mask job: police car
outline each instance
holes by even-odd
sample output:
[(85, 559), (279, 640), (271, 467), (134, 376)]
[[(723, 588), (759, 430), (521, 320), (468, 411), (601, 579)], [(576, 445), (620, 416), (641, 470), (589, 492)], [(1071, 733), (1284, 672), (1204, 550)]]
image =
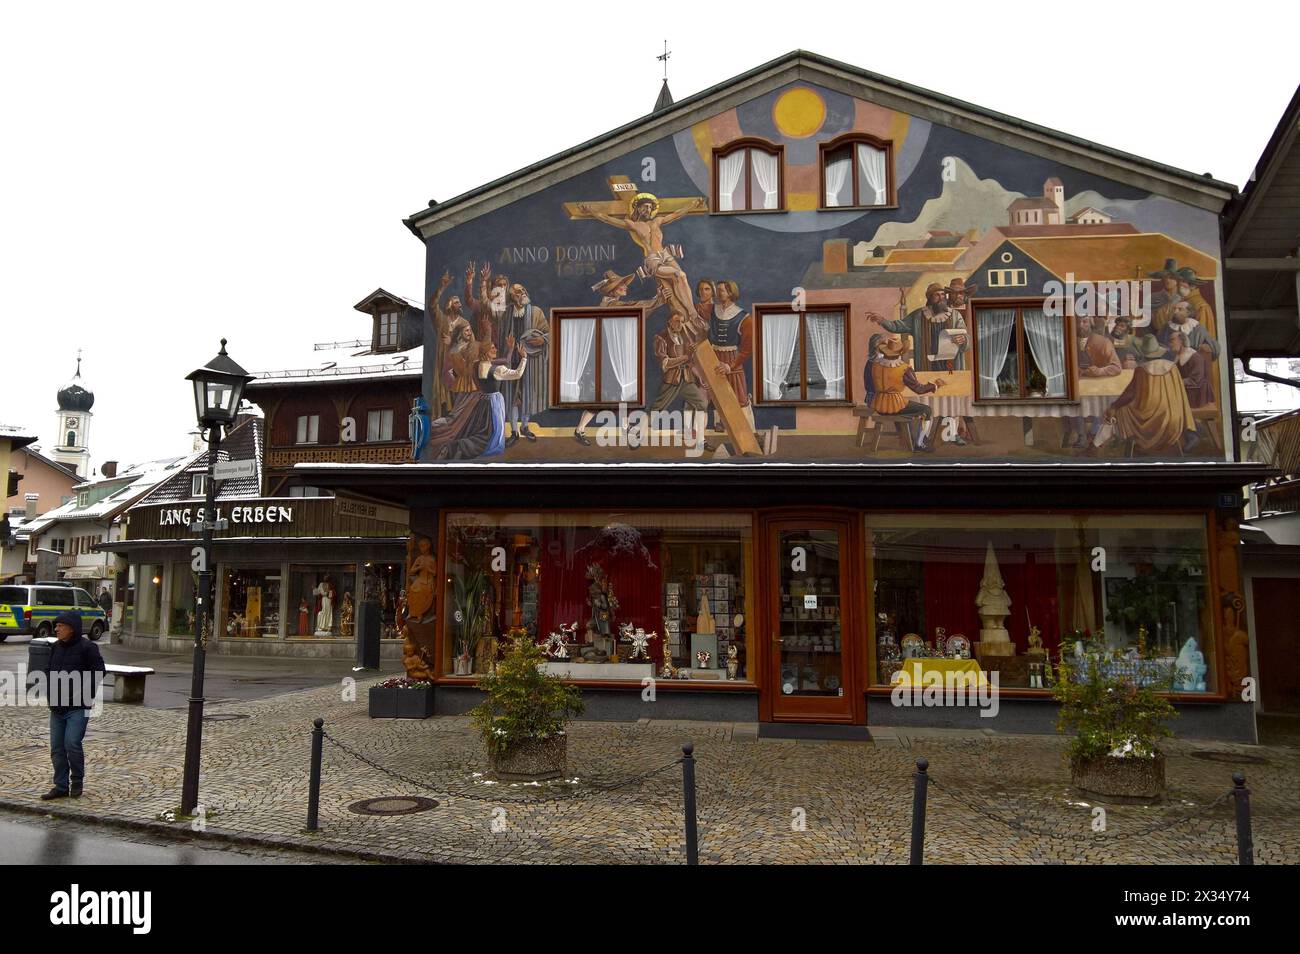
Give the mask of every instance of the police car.
[(82, 630), (93, 640), (98, 640), (107, 629), (108, 621), (105, 613), (88, 592), (81, 588), (64, 585), (6, 585), (0, 586), (0, 643), (10, 635), (53, 636), (54, 619), (62, 612), (77, 612), (82, 618)]

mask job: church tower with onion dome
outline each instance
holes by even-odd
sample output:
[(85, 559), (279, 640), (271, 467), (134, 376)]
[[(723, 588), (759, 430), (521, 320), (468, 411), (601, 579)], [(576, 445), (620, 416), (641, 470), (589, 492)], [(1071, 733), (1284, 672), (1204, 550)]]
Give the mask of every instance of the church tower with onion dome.
[(93, 392), (85, 385), (80, 372), (81, 352), (78, 351), (76, 371), (73, 378), (57, 391), (57, 405), (56, 442), (50, 456), (57, 461), (73, 467), (80, 478), (89, 477), (89, 428), (93, 415), (91, 410), (95, 399)]

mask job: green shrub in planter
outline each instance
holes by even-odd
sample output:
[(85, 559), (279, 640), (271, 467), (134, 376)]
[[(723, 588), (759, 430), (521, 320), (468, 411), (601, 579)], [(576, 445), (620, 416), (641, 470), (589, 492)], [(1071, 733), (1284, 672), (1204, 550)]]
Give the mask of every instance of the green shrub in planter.
[(533, 777), (554, 776), (563, 771), (565, 727), (569, 718), (583, 712), (584, 705), (580, 690), (541, 670), (547, 658), (540, 647), (526, 633), (512, 637), (494, 672), (481, 676), (477, 684), (485, 694), (485, 700), (471, 711), (473, 723), (480, 732), (494, 768), (503, 774), (516, 774), (503, 771), (505, 766), (529, 764), (529, 771), (520, 773)]
[(1178, 715), (1174, 707), (1151, 686), (1143, 684), (1129, 672), (1102, 665), (1100, 650), (1082, 656), (1063, 656), (1052, 693), (1060, 705), (1057, 731), (1074, 733), (1066, 752), (1074, 784), (1093, 794), (1119, 797), (1156, 798), (1162, 793), (1164, 781), (1164, 757), (1159, 748), (1159, 741), (1174, 734), (1167, 723)]

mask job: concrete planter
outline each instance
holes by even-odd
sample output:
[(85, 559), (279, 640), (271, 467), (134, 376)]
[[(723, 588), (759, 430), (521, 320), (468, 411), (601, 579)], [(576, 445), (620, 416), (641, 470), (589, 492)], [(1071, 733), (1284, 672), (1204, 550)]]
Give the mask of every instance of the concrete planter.
[(490, 755), (491, 769), (498, 778), (511, 781), (522, 780), (541, 780), (559, 778), (566, 769), (567, 748), (565, 735), (558, 735), (545, 739), (535, 739), (517, 743), (500, 755)]
[(1157, 800), (1163, 795), (1165, 783), (1165, 758), (1162, 753), (1153, 758), (1122, 758), (1108, 756), (1100, 759), (1071, 761), (1072, 782), (1083, 794), (1110, 800), (1144, 802)]
[(391, 688), (374, 686), (369, 689), (368, 702), (369, 718), (393, 718), (426, 719), (434, 714), (434, 686), (414, 688)]

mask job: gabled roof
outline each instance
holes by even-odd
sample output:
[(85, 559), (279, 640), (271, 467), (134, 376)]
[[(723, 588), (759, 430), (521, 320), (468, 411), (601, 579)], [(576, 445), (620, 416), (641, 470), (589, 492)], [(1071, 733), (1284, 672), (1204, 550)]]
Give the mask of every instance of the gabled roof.
[(396, 295), (380, 287), (374, 290), (359, 302), (352, 307), (357, 310), (369, 315), (373, 304), (377, 302), (389, 302), (403, 308), (412, 308), (419, 309), (423, 307), (419, 303), (403, 296)]
[(81, 481), (74, 467), (60, 462), (47, 457), (34, 447), (28, 446), (21, 449), (26, 455), (54, 470), (62, 476), (72, 477), (76, 483)]
[(884, 76), (807, 51), (795, 50), (717, 85), (548, 158), (413, 214), (403, 221), (418, 238), (436, 234), (547, 187), (554, 182), (598, 166), (612, 156), (645, 145), (684, 129), (704, 118), (791, 82), (811, 82), (876, 102), (881, 105), (991, 139), (1032, 154), (1058, 159), (1095, 174), (1130, 182), (1152, 192), (1218, 212), (1237, 191), (1234, 185), (1101, 145)]
[(1217, 278), (1219, 265), (1216, 259), (1162, 233), (1139, 233), (1124, 235), (1089, 235), (1077, 236), (1018, 237), (1010, 240), (1059, 278), (1072, 271), (1076, 281), (1116, 281), (1146, 278), (1133, 273), (1133, 261), (1161, 262), (1170, 257), (1176, 258), (1179, 265), (1193, 267), (1201, 280)]
[[(263, 418), (249, 416), (241, 419), (222, 442), (217, 461), (254, 460), (256, 464), (256, 473), (254, 477), (230, 479), (217, 484), (216, 500), (259, 496), (261, 487), (262, 457), (264, 434)], [(206, 472), (209, 450), (205, 448), (173, 475), (162, 481), (132, 503), (133, 508), (140, 505), (194, 499), (192, 492), (192, 476)]]

